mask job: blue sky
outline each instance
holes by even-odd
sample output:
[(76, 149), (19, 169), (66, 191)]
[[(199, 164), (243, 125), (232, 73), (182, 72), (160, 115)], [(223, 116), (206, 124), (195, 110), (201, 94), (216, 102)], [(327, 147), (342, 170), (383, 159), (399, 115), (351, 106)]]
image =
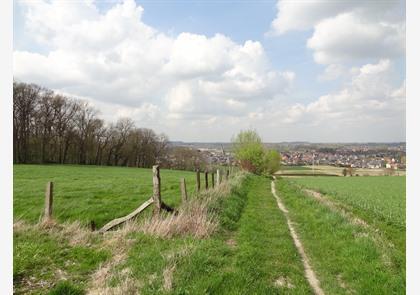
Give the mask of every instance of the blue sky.
[[(155, 36), (141, 42), (143, 24), (164, 36), (168, 44), (201, 44), (195, 52), (197, 59), (179, 55), (175, 48), (161, 53), (161, 64), (169, 60), (172, 76), (155, 91), (139, 89), (135, 81), (126, 83), (136, 95), (129, 99), (111, 99), (93, 95), (101, 85), (69, 85), (76, 80), (63, 76), (60, 84), (47, 73), (37, 73), (34, 67), (24, 66), (29, 62), (52, 63), (51, 52), (60, 53), (60, 58), (78, 61), (81, 57), (73, 55), (84, 48), (72, 48), (72, 44), (61, 45), (58, 41), (70, 26), (89, 21), (107, 29), (112, 20), (117, 28), (119, 22), (126, 22), (121, 17), (107, 21), (100, 17), (122, 5), (121, 1), (94, 2), (91, 6), (75, 5), (76, 16), (88, 11), (85, 18), (68, 19), (62, 22), (54, 17), (58, 13), (66, 18), (66, 8), (50, 5), (49, 1), (30, 2), (20, 1), (15, 3), (14, 22), (15, 77), (22, 80), (39, 83), (58, 91), (89, 100), (110, 120), (116, 120), (115, 107), (120, 108), (119, 115), (132, 116), (142, 124), (166, 133), (175, 140), (227, 140), (239, 129), (253, 127), (260, 131), (266, 139), (272, 141), (295, 140), (326, 141), (399, 141), (405, 139), (405, 3), (400, 1), (377, 6), (351, 1), (343, 1), (344, 5), (314, 0), (295, 5), (289, 1), (138, 1), (133, 5), (125, 4), (127, 11), (131, 9), (135, 24), (140, 26), (135, 33), (127, 26), (119, 42), (139, 47), (139, 70), (147, 57), (149, 46), (142, 52), (145, 41), (155, 47)], [(216, 69), (202, 63), (209, 60), (218, 62), (219, 56), (213, 56), (212, 51), (197, 52), (207, 44), (214, 47), (214, 52), (229, 50), (231, 56), (220, 56), (220, 60), (232, 66), (231, 71)], [(383, 129), (373, 128), (359, 133), (360, 120), (383, 122)], [(222, 132), (214, 130), (211, 122), (221, 119), (228, 121), (230, 126)], [(122, 54), (118, 44), (105, 44), (101, 49), (105, 53)], [(179, 69), (172, 70), (172, 64), (181, 66), (186, 60), (191, 69), (187, 80)], [(156, 123), (158, 116), (174, 118), (169, 126)], [(242, 93), (237, 87), (246, 77), (250, 91)], [(341, 127), (331, 132), (325, 129), (325, 119)], [(157, 75), (163, 70), (150, 64), (150, 74), (145, 73), (145, 77)], [(178, 108), (184, 103), (192, 105), (190, 113), (181, 113)], [(217, 85), (208, 75), (229, 76)], [(72, 31), (70, 38), (87, 38), (82, 32)], [(209, 129), (207, 138), (197, 131), (198, 126)], [(246, 48), (247, 56), (241, 61), (235, 57)], [(337, 119), (341, 116), (360, 118), (354, 122)], [(214, 40), (215, 34), (221, 34), (229, 40)], [(206, 73), (194, 71), (195, 66), (205, 67)], [(188, 125), (184, 133), (178, 133), (180, 125)], [(278, 119), (278, 124), (262, 124), (265, 119), (271, 122)], [(367, 85), (388, 91), (371, 91)], [(130, 77), (138, 76), (134, 66)], [(134, 14), (135, 9), (143, 10), (139, 15)], [(138, 43), (131, 43), (132, 38), (139, 38)], [(255, 46), (244, 46), (250, 40)], [(255, 53), (255, 64), (249, 65)], [(394, 101), (396, 94), (404, 97)], [(152, 110), (158, 114), (147, 116)], [(209, 92), (210, 86), (218, 92)], [(232, 107), (231, 113), (223, 110)], [(347, 46), (340, 46), (353, 39)], [(110, 81), (117, 79), (110, 74)], [(130, 109), (135, 104), (136, 112)], [(65, 71), (67, 63), (61, 66)], [(144, 88), (152, 88), (146, 83)], [(199, 42), (201, 35), (206, 36)], [(121, 12), (126, 18), (127, 12)], [(368, 113), (365, 108), (372, 108)]]

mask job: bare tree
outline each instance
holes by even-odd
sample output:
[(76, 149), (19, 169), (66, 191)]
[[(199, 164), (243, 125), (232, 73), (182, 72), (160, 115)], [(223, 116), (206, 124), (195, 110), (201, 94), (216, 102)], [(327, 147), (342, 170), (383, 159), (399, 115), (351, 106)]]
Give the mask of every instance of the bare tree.
[(128, 118), (121, 118), (114, 124), (106, 125), (104, 121), (98, 117), (98, 111), (90, 106), (86, 101), (75, 100), (33, 84), (22, 83), (14, 81), (13, 88), (14, 93), (13, 108), (14, 163), (42, 163), (51, 162), (65, 164), (63, 163), (122, 165), (142, 167), (150, 167), (156, 163), (165, 160), (169, 141), (165, 134), (157, 135), (152, 129), (136, 128), (133, 120)]

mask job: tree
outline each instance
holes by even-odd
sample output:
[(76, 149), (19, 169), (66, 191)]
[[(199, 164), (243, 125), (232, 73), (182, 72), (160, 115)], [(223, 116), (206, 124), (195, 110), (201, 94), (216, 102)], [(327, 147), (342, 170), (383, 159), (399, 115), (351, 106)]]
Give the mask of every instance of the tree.
[(234, 154), (242, 169), (249, 171), (256, 174), (260, 174), (264, 173), (271, 174), (277, 171), (280, 167), (280, 154), (274, 150), (266, 150), (260, 137), (255, 130), (246, 130), (241, 132), (232, 138)]
[(255, 130), (246, 130), (241, 132), (232, 139), (233, 143), (233, 148), (235, 156), (239, 163), (242, 169), (249, 171), (256, 174), (261, 174), (264, 169), (265, 155), (265, 151), (260, 137)]
[(272, 174), (276, 172), (280, 169), (280, 154), (275, 150), (267, 150), (265, 154), (265, 172), (268, 174)]
[(107, 124), (98, 117), (98, 111), (89, 105), (86, 101), (73, 99), (33, 84), (28, 84), (14, 81), (13, 86), (13, 147), (14, 153), (13, 157), (14, 163), (58, 163), (62, 164), (69, 163), (75, 164), (118, 165), (144, 167), (149, 167), (163, 160), (167, 152), (169, 140), (165, 134), (157, 135), (152, 129), (137, 128), (131, 119), (123, 118), (119, 119), (116, 124)]

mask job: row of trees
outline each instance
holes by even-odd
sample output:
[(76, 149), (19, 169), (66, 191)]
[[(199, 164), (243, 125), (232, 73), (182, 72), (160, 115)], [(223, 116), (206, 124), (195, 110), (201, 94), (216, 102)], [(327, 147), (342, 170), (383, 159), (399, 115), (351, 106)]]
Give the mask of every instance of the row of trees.
[(87, 102), (70, 98), (34, 84), (15, 82), (13, 84), (13, 129), (14, 163), (60, 163), (133, 166), (138, 167), (150, 167), (155, 163), (164, 161), (168, 147), (168, 138), (163, 134), (156, 134), (153, 130), (136, 127), (132, 119), (120, 118), (116, 123), (108, 124), (98, 117), (98, 111), (91, 107)]

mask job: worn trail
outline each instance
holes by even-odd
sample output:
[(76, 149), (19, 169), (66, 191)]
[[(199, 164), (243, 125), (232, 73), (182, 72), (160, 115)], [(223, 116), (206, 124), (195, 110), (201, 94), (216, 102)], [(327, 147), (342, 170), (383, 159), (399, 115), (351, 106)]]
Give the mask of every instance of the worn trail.
[(293, 226), (293, 224), (289, 216), (287, 208), (285, 207), (280, 198), (276, 193), (275, 184), (274, 180), (276, 180), (275, 176), (273, 176), (274, 179), (271, 183), (271, 191), (277, 202), (279, 208), (283, 213), (285, 215), (290, 233), (293, 239), (295, 245), (301, 257), (304, 267), (305, 273), (306, 279), (307, 277), (308, 282), (316, 295), (324, 295), (324, 293), (320, 286), (319, 280), (317, 278), (315, 273), (312, 268), (310, 264), (309, 259), (306, 254), (303, 246)]

